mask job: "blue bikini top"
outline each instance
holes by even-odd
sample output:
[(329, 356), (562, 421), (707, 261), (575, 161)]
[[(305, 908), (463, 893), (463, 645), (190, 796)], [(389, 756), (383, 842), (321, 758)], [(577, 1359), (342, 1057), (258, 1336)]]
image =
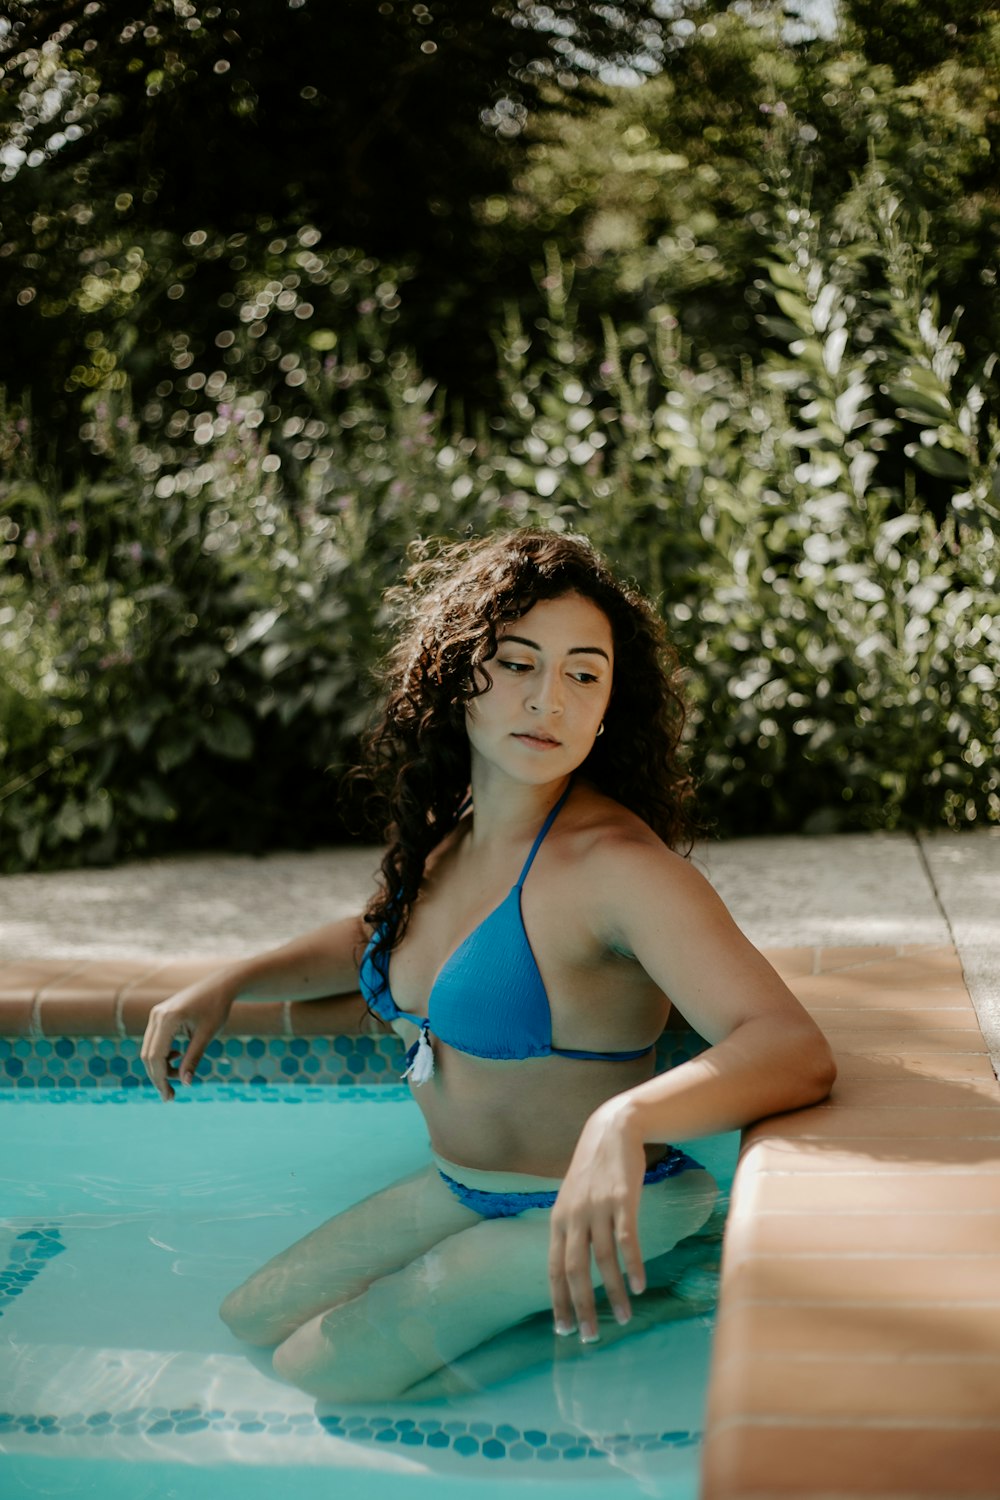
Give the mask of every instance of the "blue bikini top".
[[(516, 1060), (551, 1055), (590, 1060), (632, 1060), (646, 1055), (652, 1048), (615, 1052), (590, 1052), (553, 1047), (550, 1003), (525, 930), (521, 909), (521, 891), (536, 854), (570, 792), (568, 787), (550, 812), (536, 838), (515, 885), (501, 903), (455, 949), (436, 976), (429, 997), (427, 1018), (400, 1010), (392, 996), (388, 980), (389, 951), (373, 955), (374, 937), (368, 944), (360, 965), (360, 989), (370, 1009), (385, 1022), (401, 1016), (422, 1028), (408, 1058), (415, 1081), (423, 1081), (413, 1063), (418, 1049), (429, 1046), (431, 1035), (462, 1052), (483, 1058)], [(430, 1059), (423, 1077), (430, 1076)]]

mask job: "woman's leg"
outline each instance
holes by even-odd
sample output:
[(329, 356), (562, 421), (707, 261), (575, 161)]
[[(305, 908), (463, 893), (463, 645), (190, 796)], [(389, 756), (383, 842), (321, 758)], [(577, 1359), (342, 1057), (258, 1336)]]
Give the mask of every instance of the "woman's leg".
[[(364, 1292), (316, 1316), (292, 1333), (275, 1353), (275, 1370), (321, 1400), (366, 1401), (400, 1398), (434, 1372), (549, 1304), (547, 1263), (550, 1212), (538, 1208), (514, 1217), (483, 1220), (442, 1240), (405, 1267), (371, 1282)], [(660, 1256), (681, 1238), (697, 1231), (709, 1215), (716, 1196), (714, 1180), (704, 1171), (692, 1170), (644, 1189), (640, 1209), (640, 1234), (645, 1253)]]
[[(711, 1312), (717, 1303), (719, 1261), (726, 1206), (717, 1204), (699, 1230), (680, 1240), (670, 1251), (646, 1258), (647, 1292), (632, 1299), (632, 1319), (623, 1327), (613, 1320), (603, 1290), (598, 1293), (598, 1314), (602, 1348), (669, 1322), (687, 1319)], [(551, 1312), (547, 1309), (494, 1336), (450, 1365), (437, 1370), (407, 1392), (407, 1400), (432, 1400), (475, 1392), (543, 1363), (571, 1361), (589, 1356), (590, 1350), (574, 1337), (554, 1339)]]
[(309, 1319), (358, 1295), (373, 1281), (407, 1265), (441, 1240), (478, 1223), (480, 1217), (457, 1201), (432, 1165), (378, 1192), (333, 1217), (269, 1261), (223, 1300), (220, 1315), (235, 1335), (243, 1341), (264, 1347), (279, 1344)]

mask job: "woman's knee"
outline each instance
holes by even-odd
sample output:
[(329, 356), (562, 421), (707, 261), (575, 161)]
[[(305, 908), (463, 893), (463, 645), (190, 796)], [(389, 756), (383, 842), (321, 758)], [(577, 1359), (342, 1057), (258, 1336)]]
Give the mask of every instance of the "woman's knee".
[(692, 1235), (697, 1235), (710, 1218), (718, 1199), (718, 1187), (713, 1176), (703, 1169), (686, 1171), (682, 1175), (646, 1188), (640, 1200), (639, 1232), (644, 1255), (647, 1262), (669, 1252), (674, 1245)]
[(412, 1381), (412, 1374), (400, 1368), (395, 1340), (386, 1340), (386, 1349), (379, 1349), (379, 1335), (372, 1329), (370, 1340), (362, 1347), (347, 1328), (339, 1328), (340, 1322), (335, 1313), (323, 1315), (296, 1329), (275, 1348), (272, 1358), (274, 1370), (280, 1377), (319, 1400), (349, 1402), (389, 1400), (400, 1397)]
[(288, 1322), (268, 1313), (262, 1309), (259, 1296), (252, 1291), (252, 1281), (232, 1290), (224, 1299), (219, 1309), (219, 1316), (237, 1339), (258, 1347), (273, 1347), (289, 1335)]
[(691, 1192), (691, 1206), (694, 1226), (688, 1233), (696, 1233), (704, 1227), (716, 1208), (719, 1198), (719, 1187), (714, 1177), (703, 1168), (690, 1174), (689, 1181)]

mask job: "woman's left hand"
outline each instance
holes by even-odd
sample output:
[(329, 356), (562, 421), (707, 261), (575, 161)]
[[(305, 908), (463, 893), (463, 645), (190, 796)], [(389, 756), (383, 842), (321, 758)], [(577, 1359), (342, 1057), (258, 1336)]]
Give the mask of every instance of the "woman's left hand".
[(617, 1096), (596, 1110), (585, 1125), (551, 1215), (549, 1274), (556, 1333), (569, 1334), (578, 1326), (582, 1342), (593, 1342), (599, 1337), (590, 1262), (593, 1257), (618, 1323), (630, 1321), (631, 1308), (622, 1268), (635, 1295), (645, 1290), (645, 1274), (638, 1233), (638, 1210), (646, 1164), (642, 1137), (630, 1119), (630, 1110), (623, 1096)]

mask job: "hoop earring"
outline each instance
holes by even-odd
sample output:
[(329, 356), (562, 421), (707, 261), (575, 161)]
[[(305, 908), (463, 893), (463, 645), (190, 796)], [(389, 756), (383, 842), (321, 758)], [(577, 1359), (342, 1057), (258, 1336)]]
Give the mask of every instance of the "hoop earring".
[(595, 739), (603, 735), (605, 728), (604, 722), (602, 721), (595, 737)]

